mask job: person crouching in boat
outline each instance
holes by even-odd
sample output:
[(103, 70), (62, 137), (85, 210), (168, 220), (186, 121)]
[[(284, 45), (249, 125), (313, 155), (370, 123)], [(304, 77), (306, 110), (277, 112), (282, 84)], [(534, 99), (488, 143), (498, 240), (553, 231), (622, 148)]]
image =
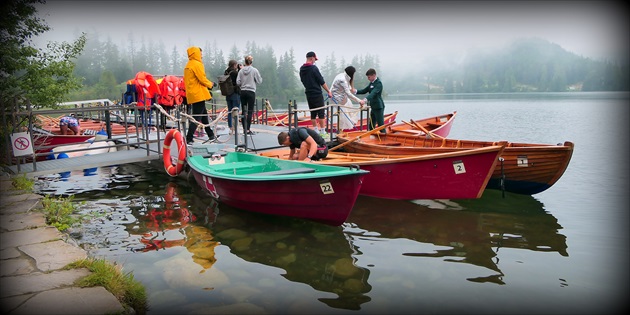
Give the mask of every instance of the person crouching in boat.
[(78, 121), (75, 117), (69, 116), (65, 116), (60, 118), (59, 122), (59, 126), (61, 135), (79, 135), (80, 133), (80, 125)]
[(291, 129), (287, 132), (280, 132), (278, 135), (278, 141), (279, 145), (290, 147), (289, 159), (293, 160), (316, 161), (325, 158), (328, 153), (328, 149), (325, 140), (320, 136), (318, 132), (313, 129), (302, 127)]

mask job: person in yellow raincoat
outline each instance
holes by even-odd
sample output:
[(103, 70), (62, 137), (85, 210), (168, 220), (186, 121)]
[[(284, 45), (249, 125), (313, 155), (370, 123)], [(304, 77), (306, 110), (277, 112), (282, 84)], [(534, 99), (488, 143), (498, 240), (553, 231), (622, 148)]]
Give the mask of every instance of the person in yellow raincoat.
[[(192, 114), (195, 119), (202, 124), (208, 125), (209, 121), (205, 101), (210, 100), (212, 97), (209, 91), (216, 84), (207, 79), (204, 66), (202, 62), (202, 51), (200, 47), (192, 46), (187, 49), (188, 61), (184, 69), (184, 81), (187, 101), (192, 107)], [(186, 135), (186, 140), (187, 144), (192, 144), (194, 133), (197, 128), (197, 124), (191, 123)], [(209, 126), (204, 128), (210, 140), (214, 140), (215, 136), (211, 128)]]

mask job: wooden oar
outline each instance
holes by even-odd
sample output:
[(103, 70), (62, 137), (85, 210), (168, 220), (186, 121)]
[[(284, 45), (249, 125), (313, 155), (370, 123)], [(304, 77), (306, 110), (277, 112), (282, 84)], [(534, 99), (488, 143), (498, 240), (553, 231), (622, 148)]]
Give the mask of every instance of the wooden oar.
[(437, 137), (442, 138), (444, 138), (440, 136), (433, 133), (429, 131), (421, 125), (417, 123), (412, 119), (410, 119), (411, 123), (413, 124), (424, 132), (425, 132), (426, 135), (432, 138)]
[(385, 128), (395, 123), (393, 120), (392, 122), (385, 124), (374, 129), (364, 133), (354, 138), (329, 149), (328, 152), (333, 151), (353, 142), (361, 138), (362, 137), (376, 133)]

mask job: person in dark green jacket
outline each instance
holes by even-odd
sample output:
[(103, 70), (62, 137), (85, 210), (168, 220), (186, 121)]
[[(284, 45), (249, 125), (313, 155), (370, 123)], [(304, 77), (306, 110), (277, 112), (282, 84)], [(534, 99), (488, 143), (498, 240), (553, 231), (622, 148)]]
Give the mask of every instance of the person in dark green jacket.
[[(378, 126), (384, 126), (384, 112), (385, 106), (382, 97), (383, 85), (378, 77), (377, 79), (376, 70), (372, 68), (367, 70), (366, 75), (370, 82), (366, 87), (356, 92), (357, 95), (362, 94), (368, 94), (363, 100), (369, 102), (370, 110), (370, 120), (368, 125), (370, 130), (374, 129)], [(384, 129), (379, 132), (385, 133)]]

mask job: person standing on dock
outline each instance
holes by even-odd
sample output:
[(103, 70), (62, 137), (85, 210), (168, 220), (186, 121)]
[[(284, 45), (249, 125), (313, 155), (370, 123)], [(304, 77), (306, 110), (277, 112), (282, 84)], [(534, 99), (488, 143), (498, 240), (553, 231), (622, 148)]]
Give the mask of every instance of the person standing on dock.
[(255, 102), (257, 85), (262, 83), (262, 78), (258, 70), (252, 66), (253, 62), (253, 57), (249, 55), (244, 58), (244, 65), (238, 73), (236, 81), (237, 86), (240, 90), (240, 97), (243, 114), (246, 115), (242, 122), (243, 124), (243, 130), (244, 134), (254, 135), (250, 129), (253, 117), (253, 110)]
[(327, 93), (329, 98), (332, 98), (332, 94), (324, 79), (315, 63), (318, 59), (315, 52), (311, 51), (306, 54), (306, 62), (301, 66), (299, 71), (300, 79), (305, 89), (305, 93), (309, 109), (311, 110), (311, 120), (313, 128), (318, 133), (325, 133), (325, 118), (324, 99), (322, 93), (322, 87)]
[[(198, 123), (205, 125), (205, 130), (209, 140), (213, 140), (215, 136), (209, 125), (208, 112), (204, 101), (210, 100), (212, 97), (209, 90), (213, 88), (215, 84), (207, 79), (204, 66), (202, 62), (202, 48), (194, 46), (187, 49), (187, 52), (189, 60), (186, 65), (184, 71), (184, 81), (187, 101), (192, 107), (192, 115)], [(193, 142), (194, 134), (197, 128), (197, 124), (191, 122), (186, 135), (186, 141), (190, 146)]]
[[(384, 126), (384, 110), (385, 106), (382, 97), (383, 86), (380, 80), (377, 76), (375, 69), (371, 68), (367, 70), (366, 74), (369, 84), (364, 88), (356, 92), (356, 94), (368, 94), (364, 100), (368, 102), (370, 107), (370, 120), (367, 129), (372, 130), (376, 128), (376, 126)], [(379, 132), (385, 133), (384, 129)]]
[[(228, 114), (232, 112), (232, 108), (240, 108), (241, 101), (240, 100), (240, 91), (237, 85), (237, 76), (240, 69), (240, 65), (237, 61), (232, 59), (228, 62), (228, 66), (224, 72), (224, 75), (229, 75), (233, 85), (235, 87), (233, 93), (226, 96), (226, 101), (228, 110)], [(234, 130), (232, 123), (233, 118), (232, 118), (231, 114), (228, 117), (228, 126), (230, 129), (230, 134), (233, 134)]]
[[(325, 158), (328, 154), (328, 148), (324, 139), (313, 129), (301, 127), (291, 129), (287, 132), (283, 131), (278, 134), (278, 141), (279, 145), (290, 147), (289, 159), (292, 160), (316, 161)], [(295, 152), (297, 148), (299, 151)]]

